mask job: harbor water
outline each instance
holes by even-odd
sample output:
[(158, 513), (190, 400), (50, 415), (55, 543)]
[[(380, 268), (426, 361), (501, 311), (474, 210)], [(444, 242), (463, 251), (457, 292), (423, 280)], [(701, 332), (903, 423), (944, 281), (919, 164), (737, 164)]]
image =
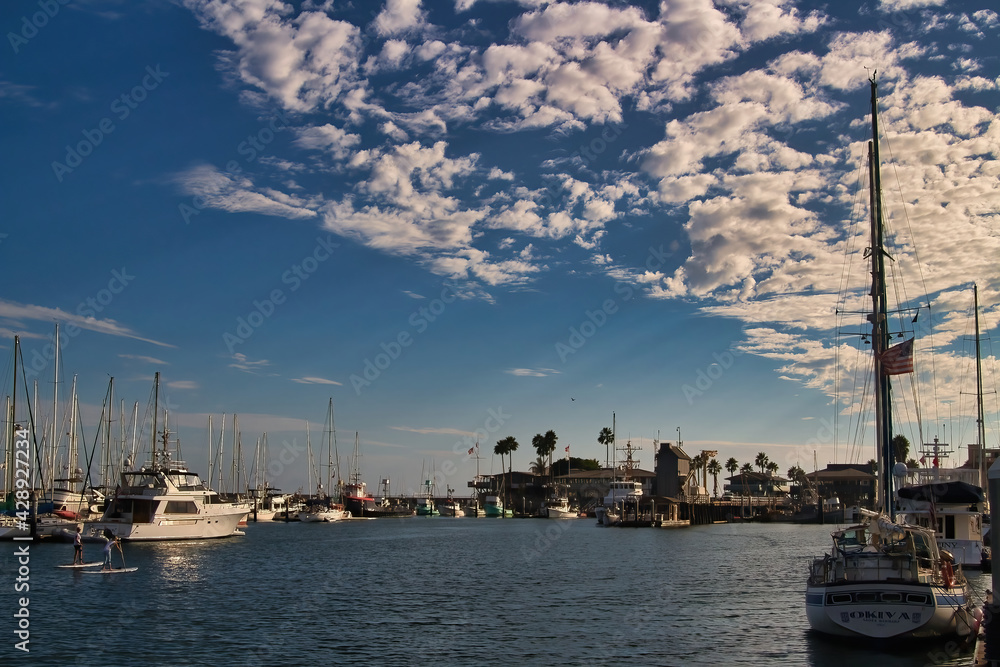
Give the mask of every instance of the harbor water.
[[(0, 665), (312, 665), (329, 664), (420, 665), (809, 665), (878, 664), (882, 667), (971, 664), (970, 653), (945, 640), (887, 647), (827, 639), (809, 632), (803, 592), (810, 558), (827, 550), (831, 527), (782, 524), (723, 524), (676, 529), (598, 528), (593, 520), (535, 520), (416, 517), (320, 524), (250, 523), (245, 536), (199, 542), (124, 544), (124, 560), (138, 571), (104, 576), (55, 567), (73, 561), (72, 544), (30, 544), (30, 592), (14, 593), (19, 566), (15, 551), (25, 543), (0, 542), (2, 572), (8, 583), (4, 613), (9, 631), (0, 652)], [(30, 654), (15, 648), (19, 597), (29, 597)], [(969, 573), (977, 593), (989, 586), (989, 575)], [(86, 544), (86, 561), (100, 560), (101, 545)]]

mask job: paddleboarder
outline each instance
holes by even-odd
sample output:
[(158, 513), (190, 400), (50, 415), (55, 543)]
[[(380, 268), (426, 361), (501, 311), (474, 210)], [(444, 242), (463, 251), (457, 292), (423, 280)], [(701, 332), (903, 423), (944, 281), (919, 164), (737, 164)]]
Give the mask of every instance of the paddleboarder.
[(74, 565), (78, 564), (83, 565), (84, 563), (83, 552), (82, 527), (78, 524), (74, 539), (74, 558), (73, 563)]
[(116, 546), (122, 557), (123, 565), (124, 563), (124, 559), (120, 543), (120, 539), (116, 536), (112, 536), (112, 538), (107, 541), (104, 546), (104, 555), (105, 559), (102, 567), (102, 571), (113, 569), (111, 561), (111, 553)]

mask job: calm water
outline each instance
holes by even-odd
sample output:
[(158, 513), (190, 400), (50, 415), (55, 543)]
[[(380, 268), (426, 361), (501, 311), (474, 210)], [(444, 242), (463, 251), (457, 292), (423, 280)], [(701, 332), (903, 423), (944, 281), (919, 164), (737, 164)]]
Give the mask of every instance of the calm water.
[[(803, 593), (809, 556), (823, 552), (829, 540), (828, 526), (726, 524), (675, 530), (598, 528), (592, 520), (555, 521), (415, 517), (330, 524), (251, 524), (245, 537), (188, 543), (125, 544), (125, 561), (140, 570), (131, 574), (93, 575), (54, 567), (72, 560), (71, 544), (31, 545), (30, 580), (31, 653), (15, 651), (11, 615), (16, 609), (14, 543), (0, 542), (6, 623), (0, 665), (310, 665), (333, 664), (734, 665), (788, 665), (839, 666), (854, 661), (886, 667), (934, 664), (968, 664), (968, 656), (947, 660), (943, 642), (924, 644), (904, 652), (852, 646), (811, 635), (805, 615)], [(100, 545), (87, 544), (86, 560), (100, 560)], [(974, 584), (980, 590), (989, 580), (975, 573)]]

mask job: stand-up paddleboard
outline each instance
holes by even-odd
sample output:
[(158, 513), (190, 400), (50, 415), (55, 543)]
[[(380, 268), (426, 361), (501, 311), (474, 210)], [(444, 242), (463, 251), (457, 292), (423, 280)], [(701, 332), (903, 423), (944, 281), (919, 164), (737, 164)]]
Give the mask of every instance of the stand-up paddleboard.
[(79, 564), (61, 565), (57, 565), (58, 568), (81, 568), (101, 566), (103, 564), (102, 560), (97, 562), (85, 563)]
[(134, 572), (139, 569), (136, 567), (128, 567), (126, 568), (116, 568), (109, 570), (102, 569), (100, 570), (86, 570), (82, 573), (99, 574), (108, 574), (115, 573)]

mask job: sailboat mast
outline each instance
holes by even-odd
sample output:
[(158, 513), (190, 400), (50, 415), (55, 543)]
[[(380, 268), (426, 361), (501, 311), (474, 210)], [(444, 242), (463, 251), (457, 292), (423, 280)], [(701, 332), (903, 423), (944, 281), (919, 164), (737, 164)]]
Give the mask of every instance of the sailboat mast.
[(892, 448), (891, 403), (891, 383), (882, 368), (882, 354), (889, 347), (890, 335), (888, 330), (886, 313), (887, 307), (885, 277), (885, 252), (883, 248), (883, 213), (882, 209), (877, 96), (877, 83), (874, 76), (871, 80), (872, 138), (869, 144), (870, 182), (871, 240), (870, 252), (872, 261), (872, 295), (873, 309), (870, 317), (872, 326), (872, 343), (877, 394), (876, 401), (876, 441), (880, 466), (879, 495), (881, 508), (894, 520), (895, 516), (893, 505), (892, 471), (894, 460)]
[(10, 438), (10, 443), (8, 449), (11, 453), (11, 459), (10, 464), (7, 469), (9, 477), (8, 485), (6, 487), (7, 492), (13, 499), (14, 483), (14, 473), (15, 465), (14, 444), (16, 437), (17, 425), (16, 421), (17, 417), (16, 408), (17, 380), (18, 381), (17, 366), (20, 350), (19, 336), (15, 335), (14, 340), (13, 371), (13, 390), (11, 396), (10, 421), (10, 425), (6, 431)]
[(154, 375), (154, 406), (152, 424), (152, 447), (151, 454), (154, 470), (156, 467), (156, 449), (157, 427), (158, 398), (159, 382), (159, 372), (157, 371)]
[(981, 351), (980, 328), (978, 305), (978, 286), (974, 284), (975, 334), (977, 383), (977, 436), (979, 447), (980, 486), (987, 489), (987, 483), (985, 467), (985, 427), (983, 401), (983, 386), (981, 360)]
[[(61, 430), (58, 418), (58, 372), (60, 356), (59, 329), (58, 321), (55, 325), (53, 367), (54, 365), (53, 382), (53, 411), (52, 442), (50, 450), (51, 454), (49, 462), (49, 473), (54, 480), (55, 476), (55, 467), (58, 454), (58, 450)], [(54, 488), (54, 482), (50, 486)]]

